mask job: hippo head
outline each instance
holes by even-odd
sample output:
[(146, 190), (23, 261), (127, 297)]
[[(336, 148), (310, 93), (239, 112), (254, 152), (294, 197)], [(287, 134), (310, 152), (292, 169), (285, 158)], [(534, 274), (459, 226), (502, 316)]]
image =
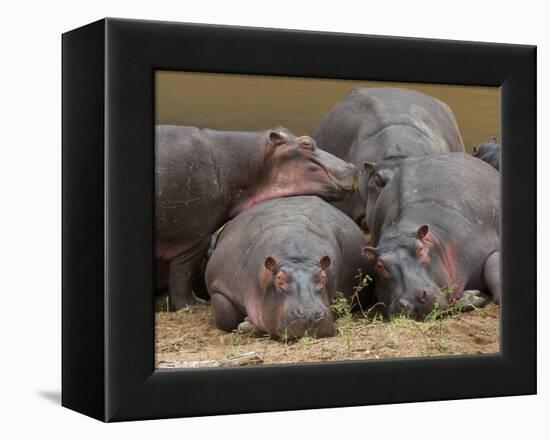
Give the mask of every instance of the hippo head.
[(474, 145), (472, 153), (472, 156), (480, 158), (482, 154), (482, 150), (485, 148), (490, 148), (491, 146), (498, 145), (497, 137), (493, 136), (492, 136), (487, 142), (479, 145), (477, 144)]
[(372, 265), (376, 283), (375, 293), (377, 300), (386, 306), (385, 311), (388, 317), (404, 314), (418, 320), (424, 319), (432, 310), (436, 301), (441, 308), (446, 308), (449, 300), (443, 294), (447, 288), (454, 289), (452, 271), (450, 261), (450, 256), (442, 251), (438, 241), (429, 231), (429, 225), (421, 225), (415, 233), (399, 232), (385, 237), (377, 248), (365, 247), (363, 253)]
[(264, 274), (267, 281), (262, 313), (262, 319), (266, 331), (275, 336), (293, 339), (300, 338), (307, 334), (314, 337), (321, 337), (332, 336), (335, 332), (333, 319), (330, 307), (331, 296), (329, 290), (335, 291), (334, 286), (329, 286), (327, 271), (331, 264), (331, 259), (327, 256), (320, 258), (319, 263), (290, 261), (278, 262), (271, 256), (264, 261)]
[(268, 151), (266, 165), (267, 169), (261, 170), (265, 180), (263, 186), (268, 191), (274, 191), (278, 196), (293, 195), (316, 195), (328, 200), (339, 200), (349, 197), (358, 186), (360, 174), (359, 170), (352, 164), (344, 161), (318, 148), (314, 139), (308, 136), (296, 137), (287, 131), (281, 130), (270, 131), (268, 143)]
[(501, 146), (497, 143), (497, 138), (493, 136), (487, 141), (489, 142), (478, 145), (474, 145), (473, 149), (472, 156), (476, 157), (488, 163), (496, 169), (499, 170), (500, 168), (500, 150)]

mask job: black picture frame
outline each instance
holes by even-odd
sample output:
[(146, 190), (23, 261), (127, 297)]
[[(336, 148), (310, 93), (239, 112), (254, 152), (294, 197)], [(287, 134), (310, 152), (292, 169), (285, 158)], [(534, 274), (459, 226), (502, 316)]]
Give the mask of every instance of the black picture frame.
[[(536, 47), (532, 46), (327, 33), (115, 19), (104, 19), (62, 35), (63, 63), (63, 147), (62, 405), (103, 421), (111, 421), (190, 416), (528, 394), (536, 393)], [(158, 371), (154, 366), (153, 244), (154, 94), (154, 71), (167, 70), (490, 86), (501, 86), (502, 194), (501, 266), (502, 288), (500, 353), (491, 355), (451, 356), (187, 370)]]

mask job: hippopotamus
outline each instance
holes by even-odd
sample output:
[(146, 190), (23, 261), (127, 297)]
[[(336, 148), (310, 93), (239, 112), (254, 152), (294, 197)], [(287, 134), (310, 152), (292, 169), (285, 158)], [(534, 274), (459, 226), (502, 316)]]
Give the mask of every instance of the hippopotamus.
[(158, 125), (156, 130), (155, 199), (156, 258), (168, 267), (168, 288), (172, 308), (177, 310), (198, 301), (192, 290), (191, 281), (197, 270), (203, 263), (212, 233), (229, 219), (262, 201), (275, 198), (299, 195), (316, 195), (329, 200), (338, 200), (349, 196), (356, 188), (360, 171), (354, 166), (318, 148), (315, 141), (308, 136), (296, 136), (284, 128), (255, 132), (240, 132), (220, 131), (183, 126)]
[(393, 177), (381, 191), (376, 203), (369, 245), (363, 251), (371, 265), (370, 270), (375, 279), (375, 299), (384, 304), (388, 316), (404, 313), (416, 319), (422, 319), (430, 313), (436, 304), (443, 311), (462, 297), (465, 291), (477, 291), (477, 295), (468, 299), (469, 305), (482, 305), (490, 294), (495, 303), (500, 303), (499, 239), (500, 235), (499, 176), (496, 170), (484, 162), (463, 153), (451, 153), (427, 157), (402, 159)]
[(217, 238), (216, 246), (207, 264), (206, 271), (206, 284), (210, 295), (215, 324), (219, 328), (228, 332), (238, 328), (245, 318), (259, 333), (268, 333), (274, 337), (300, 338), (305, 335), (320, 337), (333, 335), (335, 330), (330, 306), (337, 293), (341, 292), (349, 297), (354, 295), (359, 269), (365, 275), (368, 263), (362, 255), (362, 249), (367, 243), (361, 230), (351, 219), (330, 204), (315, 196), (302, 196), (264, 201), (238, 215), (225, 226)]
[(492, 166), (497, 170), (501, 169), (500, 168), (500, 155), (501, 145), (497, 142), (497, 138), (493, 136), (487, 141), (489, 142), (474, 146), (472, 155), (488, 163)]
[[(447, 152), (464, 152), (464, 145), (453, 112), (443, 101), (413, 90), (397, 88), (353, 88), (324, 118), (311, 134), (321, 148), (355, 165), (362, 170), (366, 162), (379, 162), (386, 159), (394, 159), (424, 156)], [(365, 220), (367, 202), (366, 197), (369, 168), (364, 170), (358, 190), (351, 198), (334, 204), (365, 229), (368, 230)]]

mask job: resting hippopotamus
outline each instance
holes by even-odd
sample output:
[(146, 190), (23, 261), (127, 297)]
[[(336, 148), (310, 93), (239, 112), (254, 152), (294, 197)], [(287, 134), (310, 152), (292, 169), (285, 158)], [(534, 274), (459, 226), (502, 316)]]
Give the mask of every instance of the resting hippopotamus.
[[(364, 162), (379, 162), (385, 159), (423, 156), (446, 152), (464, 152), (464, 146), (453, 112), (446, 104), (435, 98), (413, 90), (396, 88), (355, 88), (350, 91), (322, 120), (312, 134), (321, 148), (363, 169)], [(366, 199), (366, 185), (370, 174), (367, 169), (356, 193), (345, 201), (334, 204), (365, 229), (369, 229), (365, 223)]]
[(247, 210), (230, 221), (221, 232), (206, 268), (206, 283), (211, 299), (216, 327), (226, 331), (236, 329), (246, 316), (257, 331), (280, 337), (299, 338), (306, 334), (318, 337), (329, 336), (335, 333), (330, 305), (337, 292), (353, 295), (359, 269), (364, 275), (368, 262), (362, 257), (362, 248), (366, 243), (363, 233), (355, 223), (339, 210), (317, 197), (306, 196), (271, 200), (263, 202)]
[(315, 141), (307, 136), (297, 137), (284, 128), (257, 132), (239, 132), (217, 131), (192, 127), (160, 125), (156, 127), (156, 167), (155, 171), (156, 211), (156, 258), (168, 265), (168, 283), (170, 299), (173, 308), (179, 309), (197, 301), (191, 289), (191, 279), (202, 262), (208, 248), (211, 234), (230, 218), (264, 200), (295, 195), (317, 195), (330, 200), (338, 200), (349, 196), (357, 187), (359, 172), (357, 168), (316, 147)]
[(492, 166), (498, 171), (500, 167), (500, 155), (501, 145), (497, 141), (496, 137), (490, 137), (489, 142), (474, 146), (472, 155), (488, 163)]
[[(476, 290), (492, 294), (493, 300), (499, 304), (500, 297), (499, 240), (500, 234), (499, 173), (487, 164), (464, 153), (451, 153), (422, 158), (402, 159), (394, 176), (381, 192), (376, 203), (370, 245), (364, 249), (364, 254), (371, 263), (371, 270), (376, 280), (375, 291), (376, 300), (386, 305), (388, 316), (403, 313), (422, 320), (433, 308), (436, 301), (440, 309), (444, 310), (462, 296), (465, 290)], [(483, 295), (471, 299), (473, 305), (481, 305)]]

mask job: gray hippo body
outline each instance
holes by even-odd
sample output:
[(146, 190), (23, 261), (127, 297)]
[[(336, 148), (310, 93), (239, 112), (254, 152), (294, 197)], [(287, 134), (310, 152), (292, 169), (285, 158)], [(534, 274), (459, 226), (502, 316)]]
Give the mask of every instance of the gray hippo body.
[[(173, 307), (179, 309), (195, 302), (196, 298), (192, 292), (191, 281), (206, 254), (212, 233), (230, 218), (264, 200), (295, 195), (316, 195), (332, 200), (344, 198), (353, 192), (357, 184), (359, 172), (357, 168), (317, 148), (314, 141), (307, 136), (297, 137), (283, 128), (254, 133), (218, 131), (191, 127), (156, 126), (156, 164), (155, 173), (156, 257), (158, 262), (168, 266), (168, 283), (170, 299)], [(158, 273), (166, 272), (159, 268)]]
[[(396, 88), (358, 88), (352, 90), (326, 115), (312, 134), (320, 147), (342, 159), (355, 164), (359, 169), (363, 169), (365, 162), (379, 162), (388, 159), (423, 156), (447, 152), (464, 152), (464, 145), (453, 113), (447, 105), (438, 99), (412, 90)], [(346, 200), (334, 204), (365, 229), (369, 229), (365, 222), (367, 187), (370, 171), (366, 169), (355, 195)]]
[(337, 292), (353, 295), (359, 269), (364, 273), (368, 263), (362, 255), (362, 248), (366, 243), (363, 233), (355, 223), (339, 210), (317, 197), (291, 197), (263, 202), (237, 216), (226, 225), (217, 240), (216, 247), (207, 263), (206, 280), (217, 327), (226, 331), (234, 330), (246, 316), (252, 325), (261, 332), (281, 337), (285, 335), (296, 338), (306, 334), (319, 337), (333, 335), (334, 329), (330, 305)]
[(474, 146), (474, 149), (472, 155), (488, 163), (492, 166), (499, 171), (500, 169), (500, 157), (501, 145), (497, 141), (496, 137), (489, 138), (489, 142)]
[(499, 258), (500, 234), (499, 173), (487, 164), (466, 154), (454, 153), (428, 157), (402, 160), (394, 176), (380, 194), (376, 203), (373, 226), (371, 230), (371, 246), (365, 248), (364, 253), (370, 263), (376, 281), (375, 294), (377, 300), (385, 304), (389, 315), (405, 313), (420, 320), (433, 310), (435, 302), (444, 309), (461, 297), (466, 289), (491, 293), (496, 304), (500, 301), (500, 281)]

